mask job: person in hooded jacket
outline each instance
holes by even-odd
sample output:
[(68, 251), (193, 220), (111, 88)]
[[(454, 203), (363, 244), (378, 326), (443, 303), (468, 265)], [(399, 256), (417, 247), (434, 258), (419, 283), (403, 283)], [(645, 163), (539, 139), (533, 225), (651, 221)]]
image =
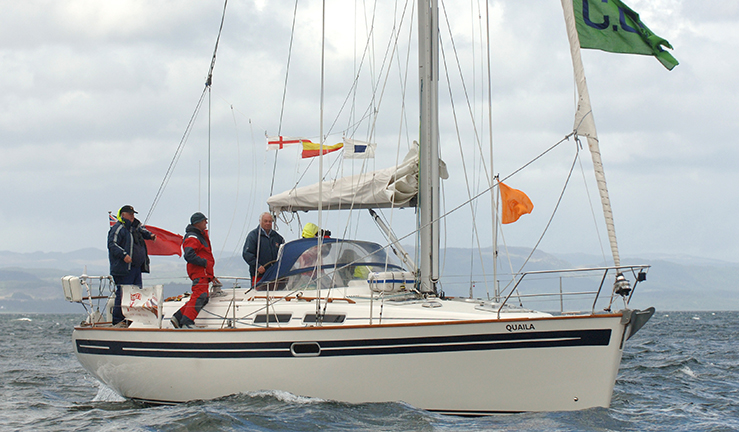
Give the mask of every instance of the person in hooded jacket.
[(210, 282), (217, 286), (221, 285), (219, 280), (214, 275), (214, 266), (215, 262), (207, 228), (207, 218), (203, 213), (197, 212), (190, 217), (190, 224), (186, 228), (186, 233), (183, 240), (184, 257), (187, 262), (187, 269), (188, 275), (192, 281), (192, 293), (187, 303), (176, 312), (170, 320), (174, 328), (194, 328), (194, 322), (202, 308), (208, 303), (209, 297), (208, 291)]
[(108, 244), (110, 271), (116, 285), (115, 301), (112, 313), (112, 325), (117, 326), (124, 326), (126, 322), (121, 309), (122, 297), (121, 285), (133, 285), (142, 286), (142, 273), (149, 273), (149, 258), (145, 240), (155, 240), (156, 236), (144, 228), (140, 221), (135, 218), (136, 210), (130, 205), (124, 205), (118, 212), (117, 221), (110, 229), (108, 235)]

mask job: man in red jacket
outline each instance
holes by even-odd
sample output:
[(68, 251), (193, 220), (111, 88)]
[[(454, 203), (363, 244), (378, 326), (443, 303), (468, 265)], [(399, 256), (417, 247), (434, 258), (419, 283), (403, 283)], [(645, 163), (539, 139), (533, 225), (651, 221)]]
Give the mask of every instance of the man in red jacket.
[(192, 215), (183, 240), (184, 257), (187, 262), (187, 272), (193, 283), (192, 288), (192, 294), (187, 303), (176, 312), (170, 320), (174, 328), (194, 328), (194, 321), (202, 308), (206, 305), (209, 299), (208, 292), (210, 282), (220, 285), (219, 281), (214, 275), (214, 259), (207, 229), (207, 219), (204, 214), (197, 212)]

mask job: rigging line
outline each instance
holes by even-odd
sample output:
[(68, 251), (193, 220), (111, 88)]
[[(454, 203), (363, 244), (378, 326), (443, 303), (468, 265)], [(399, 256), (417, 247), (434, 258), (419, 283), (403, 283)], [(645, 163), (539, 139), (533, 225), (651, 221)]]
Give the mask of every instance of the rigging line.
[[(501, 228), (500, 234), (507, 259), (510, 272), (509, 276), (513, 279), (516, 275), (511, 258), (511, 254), (508, 247), (503, 230)], [(505, 289), (513, 282), (509, 282), (504, 288)], [(498, 223), (500, 223), (500, 218), (498, 218)], [(496, 298), (496, 302), (500, 300)], [(498, 293), (496, 290), (496, 297)]]
[[(369, 59), (368, 63), (369, 75), (369, 81), (371, 85), (371, 96), (366, 110), (370, 113), (377, 111), (378, 106), (376, 102), (376, 96), (379, 79), (382, 75), (382, 70), (384, 69), (384, 65), (377, 72), (376, 49), (376, 40), (374, 30), (368, 35), (368, 45)], [(368, 14), (366, 4), (367, 0), (363, 0), (363, 6), (365, 22), (365, 26), (373, 30), (376, 17), (377, 5), (378, 0), (372, 1), (371, 18), (369, 25), (367, 21)], [(367, 127), (367, 136), (371, 136), (371, 122), (368, 122)], [(377, 77), (377, 82), (375, 82), (375, 77)]]
[(166, 172), (144, 221), (144, 225), (146, 225), (153, 212), (162, 196), (163, 192), (167, 185), (173, 173), (175, 167), (180, 157), (191, 131), (195, 120), (202, 106), (203, 101), (207, 92), (207, 87), (205, 87), (202, 92), (195, 109), (188, 123)]
[[(370, 106), (369, 108), (362, 113), (362, 117), (357, 120), (353, 120), (352, 123), (348, 124), (345, 130), (342, 134), (349, 137), (353, 137), (357, 135), (357, 131), (359, 126), (362, 122), (368, 118), (370, 118), (373, 113)], [(357, 116), (353, 111), (352, 116)], [(330, 136), (332, 128), (329, 132)]]
[[(334, 120), (328, 129), (329, 136), (338, 122), (340, 116), (350, 99), (352, 100), (352, 105), (350, 117), (354, 117), (356, 112), (355, 108), (356, 100), (356, 91), (360, 74), (359, 72), (356, 72), (354, 81), (341, 106), (338, 111)], [(353, 135), (356, 131), (357, 126), (373, 112), (370, 105), (359, 120), (349, 120), (349, 123), (346, 128), (347, 131), (353, 129), (350, 135)], [(364, 60), (364, 58), (360, 64), (360, 70)]]
[[(407, 87), (407, 78), (409, 55), (406, 55), (406, 61), (405, 78), (402, 74), (399, 74), (402, 98), (401, 109), (402, 114), (399, 119), (399, 125), (398, 142), (396, 146), (395, 164), (396, 168), (399, 164), (400, 154), (400, 141), (402, 136), (404, 117), (406, 113), (405, 106), (405, 90)], [(391, 227), (395, 214), (395, 196), (393, 196), (390, 212), (390, 218), (387, 225)], [(404, 71), (401, 67), (399, 54), (396, 58), (398, 52), (395, 51), (396, 55), (392, 56), (398, 60), (398, 72)], [(397, 170), (396, 170), (392, 179), (393, 183), (397, 181)]]
[[(320, 70), (320, 81), (319, 126), (319, 138), (320, 142), (318, 159), (319, 159), (318, 207), (318, 226), (322, 226), (322, 209), (323, 205), (322, 201), (323, 185), (323, 153), (325, 141), (324, 130), (325, 74), (326, 22), (326, 0), (322, 0), (321, 31), (321, 47)], [(320, 314), (321, 306), (320, 302), (321, 288), (320, 278), (316, 284), (317, 299), (316, 300), (316, 315)], [(321, 268), (322, 257), (320, 253), (317, 256), (317, 266)], [(318, 244), (318, 249), (321, 250), (322, 246), (323, 237), (319, 235)]]
[[(407, 117), (407, 112), (405, 104), (406, 93), (408, 86), (408, 76), (410, 61), (410, 49), (407, 49), (406, 56), (405, 68), (402, 67), (400, 55), (399, 51), (395, 49), (393, 57), (398, 62), (399, 83), (401, 90), (401, 115), (399, 116), (398, 131), (398, 139), (396, 147), (395, 163), (396, 167), (399, 165), (400, 155), (400, 145), (402, 137), (403, 126), (408, 124)], [(410, 20), (408, 36), (408, 42), (407, 46), (411, 45), (413, 30), (413, 16), (415, 9), (415, 3), (411, 3)], [(395, 215), (394, 201), (390, 211), (390, 215), (389, 226), (391, 226)], [(407, 8), (407, 1), (402, 13), (404, 18)], [(397, 170), (393, 178), (393, 182), (397, 182)], [(406, 126), (406, 139), (409, 140), (408, 131)], [(415, 257), (419, 256), (416, 252)], [(398, 31), (398, 39), (400, 34)]]
[(218, 47), (225, 19), (226, 9), (228, 0), (225, 0), (222, 16), (211, 62), (206, 83), (205, 85), (208, 89), (208, 163), (207, 202), (207, 207), (208, 215), (212, 217), (211, 212), (211, 123), (211, 94), (212, 76), (215, 64)]
[(212, 83), (212, 76), (216, 60), (216, 56), (221, 35), (225, 19), (226, 9), (228, 1), (229, 0), (225, 0), (223, 9), (221, 22), (216, 40), (215, 46), (211, 62), (206, 83), (206, 87), (210, 87)]
[[(292, 50), (294, 40), (296, 24), (298, 4), (298, 0), (295, 0), (292, 25), (288, 51), (288, 55), (283, 90), (278, 127), (278, 136), (282, 135), (282, 129), (284, 113), (286, 102), (286, 94), (290, 69)], [(272, 177), (269, 196), (273, 195), (278, 154), (277, 150), (275, 153), (273, 166)]]
[[(362, 56), (358, 66), (355, 63), (354, 70), (354, 79), (350, 88), (334, 120), (328, 130), (329, 135), (338, 121), (340, 116), (351, 98), (354, 102), (356, 99), (356, 93), (360, 76), (365, 60), (368, 60), (369, 55), (368, 55), (371, 45), (374, 32), (374, 13), (371, 25), (365, 22), (365, 24), (369, 29)], [(368, 116), (372, 112), (371, 105), (365, 112), (362, 119)], [(355, 128), (361, 120), (353, 125), (348, 126), (348, 128)], [(351, 111), (355, 112), (355, 105), (353, 102), (352, 105)], [(356, 39), (356, 28), (359, 27), (355, 25), (355, 41)]]
[[(256, 148), (255, 144), (253, 123), (251, 119), (248, 119), (250, 136), (252, 145), (250, 147), (252, 151), (251, 158), (252, 162), (251, 181), (249, 190), (253, 192), (261, 189), (258, 184), (258, 182), (262, 177), (258, 171), (257, 164)], [(249, 229), (247, 225), (252, 218), (252, 214), (255, 206), (254, 203), (255, 199), (254, 195), (251, 195), (251, 199), (248, 200), (246, 210), (244, 214), (243, 221), (236, 248), (234, 251), (236, 253), (240, 247), (239, 245), (244, 241)], [(261, 168), (265, 168), (263, 164)]]
[[(490, 19), (489, 6), (490, 2), (485, 1), (485, 11), (486, 19), (485, 23), (486, 45), (486, 56), (487, 88), (489, 144), (490, 164), (490, 171), (495, 178), (494, 159), (493, 124), (492, 83), (490, 37)], [(494, 292), (497, 300), (498, 287), (497, 276), (497, 260), (498, 256), (497, 243), (497, 210), (496, 195), (491, 193), (491, 219), (493, 242), (493, 278)], [(483, 132), (484, 130), (484, 122), (483, 124)]]
[[(263, 191), (263, 179), (268, 178), (263, 174), (267, 164), (267, 153), (257, 155), (257, 146), (255, 141), (253, 121), (244, 113), (238, 109), (229, 101), (222, 97), (220, 98), (231, 107), (234, 119), (234, 123), (237, 124), (234, 113), (238, 113), (248, 121), (249, 129), (250, 144), (248, 147), (251, 151), (251, 168), (250, 185), (247, 189), (253, 193), (248, 196), (246, 210), (244, 213), (243, 222), (236, 247), (233, 252), (237, 253), (240, 247), (238, 244), (242, 244), (248, 232), (248, 226), (251, 222), (256, 205), (256, 196), (253, 191)], [(236, 130), (238, 150), (240, 156), (240, 140), (238, 137), (238, 127)], [(259, 156), (264, 156), (262, 165), (258, 164)], [(240, 161), (238, 167), (240, 174), (241, 170)]]
[[(561, 144), (565, 141), (568, 141), (570, 137), (574, 135), (574, 133), (569, 133), (558, 142), (550, 147), (533, 159), (512, 172), (498, 182), (505, 181), (518, 173), (532, 164), (552, 150)], [(484, 193), (485, 191), (481, 192)]]
[[(304, 177), (308, 172), (310, 168), (317, 157), (313, 157), (309, 160), (308, 164), (298, 179), (294, 182), (293, 186), (290, 191), (296, 190), (298, 186)], [(338, 158), (329, 166), (329, 172), (333, 168), (336, 163), (340, 158)], [(323, 176), (321, 181), (324, 181), (325, 177), (330, 173), (325, 173), (327, 174)], [(302, 158), (298, 158), (298, 162), (303, 159)]]
[[(596, 232), (604, 263), (607, 263), (607, 260), (603, 245), (602, 239), (598, 228), (597, 217), (594, 209), (589, 191), (583, 166), (582, 165), (582, 159), (579, 157), (578, 161), (583, 179), (583, 183), (585, 188), (588, 201), (593, 219)], [(574, 138), (578, 146), (582, 149), (582, 145), (577, 135)]]
[[(334, 120), (328, 130), (327, 135), (330, 135), (339, 119), (340, 116), (350, 99), (354, 100), (356, 97), (356, 91), (360, 75), (360, 72), (363, 67), (365, 61), (368, 57), (368, 53), (372, 42), (372, 36), (374, 33), (374, 13), (371, 23), (372, 24), (364, 23), (370, 29), (367, 38), (363, 52), (362, 58), (358, 67), (355, 64), (355, 73), (353, 82)], [(369, 116), (369, 114), (373, 111), (370, 105), (363, 116), (363, 119)], [(360, 121), (348, 126), (347, 129), (356, 127), (361, 121)], [(351, 112), (355, 111), (353, 107)]]
[[(475, 141), (479, 149), (481, 158), (484, 160), (483, 151), (481, 145), (477, 126), (475, 120), (474, 112), (471, 105), (465, 79), (461, 69), (461, 64), (452, 32), (451, 26), (444, 2), (442, 1), (441, 3), (450, 36), (450, 40), (455, 57), (457, 67), (459, 72), (460, 80), (470, 116), (470, 120), (472, 123), (472, 130), (474, 131)], [(492, 179), (490, 174), (487, 169), (487, 165), (483, 164), (485, 171), (486, 179), (488, 180), (488, 184), (492, 184)]]
[[(347, 217), (347, 221), (344, 227), (343, 234), (345, 239), (348, 231), (350, 231), (351, 219), (353, 213), (355, 209), (355, 199), (357, 198), (357, 194), (353, 195), (348, 209), (349, 213)], [(361, 182), (365, 173), (365, 169), (367, 168), (368, 159), (366, 158), (362, 160), (362, 164), (360, 168), (360, 173), (356, 177), (357, 181), (355, 186), (358, 186)], [(345, 159), (341, 158), (342, 162), (341, 166), (343, 167)], [(354, 166), (352, 163), (352, 175)], [(340, 206), (338, 210), (341, 210)]]
[(569, 138), (572, 134), (572, 132), (550, 147), (533, 159), (520, 167), (502, 179), (498, 180), (495, 184), (485, 189), (466, 201), (461, 203), (450, 210), (439, 216), (435, 219), (422, 226), (420, 226), (415, 230), (403, 236), (398, 238), (398, 241), (403, 240), (414, 235), (422, 229), (447, 217), (451, 214), (468, 205), (472, 201), (476, 200), (496, 187), (497, 187), (500, 182), (506, 181), (522, 170), (529, 166), (539, 159), (564, 142), (569, 140)]
[(240, 177), (241, 173), (240, 166), (240, 144), (238, 132), (238, 125), (236, 119), (234, 109), (232, 104), (231, 107), (231, 111), (234, 124), (236, 141), (237, 151), (237, 172), (236, 191), (236, 195), (233, 203), (234, 207), (233, 215), (226, 234), (224, 238), (223, 246), (219, 255), (219, 261), (225, 249), (226, 243), (234, 224), (236, 218), (237, 210), (237, 205), (239, 201), (240, 183)]
[[(447, 276), (445, 273), (446, 268), (448, 243), (448, 235), (449, 231), (447, 227), (447, 219), (445, 218), (442, 223), (443, 223), (444, 240), (443, 243), (444, 247), (444, 251), (441, 265), (439, 273), (439, 279), (441, 279), (442, 275)], [(446, 209), (445, 188), (445, 183), (440, 181), (441, 197), (441, 211), (444, 211)]]
[[(452, 110), (455, 127), (457, 134), (457, 139), (463, 166), (464, 176), (468, 197), (469, 198), (472, 194), (467, 173), (466, 166), (459, 128), (452, 92), (445, 54), (444, 46), (440, 41), (439, 46), (441, 52), (441, 56), (443, 60), (445, 76), (447, 81), (447, 85), (450, 97), (450, 102)], [(476, 216), (473, 201), (469, 201), (472, 220), (472, 234), (477, 243), (480, 261), (483, 274), (485, 274), (484, 260), (482, 254), (481, 246), (476, 221)], [(486, 290), (488, 285), (487, 279), (484, 275)]]
[[(392, 62), (398, 47), (398, 42), (400, 35), (400, 28), (394, 30), (394, 36), (389, 43), (380, 71), (385, 70), (385, 66), (387, 62), (387, 71), (384, 73), (385, 77), (380, 93), (379, 98), (377, 101), (377, 108), (375, 111), (371, 127), (372, 135), (376, 129), (376, 124), (379, 112), (379, 108), (382, 103), (390, 75), (390, 70)], [(401, 15), (400, 20), (401, 26), (405, 19), (408, 2), (406, 2)], [(390, 50), (391, 46), (393, 50)]]
[(283, 90), (283, 94), (281, 104), (280, 116), (278, 126), (278, 135), (281, 135), (281, 131), (283, 120), (286, 98), (286, 94), (288, 82), (291, 61), (292, 49), (294, 40), (296, 20), (297, 16), (298, 0), (295, 0), (293, 19), (291, 28), (291, 32), (288, 50), (288, 54), (285, 77), (284, 85)]
[(207, 90), (210, 86), (212, 82), (212, 76), (215, 64), (218, 46), (224, 23), (227, 4), (228, 0), (225, 0), (221, 20), (212, 58), (209, 68), (208, 76), (202, 93), (179, 144), (174, 156), (167, 170), (144, 221), (144, 225), (146, 225), (161, 197), (164, 189), (168, 183), (186, 142), (192, 129), (193, 124), (201, 107)]
[[(377, 114), (383, 99), (384, 91), (387, 85), (391, 60), (396, 52), (400, 35), (400, 27), (394, 25), (391, 38), (388, 42), (380, 69), (379, 77), (385, 76), (379, 99), (374, 98), (380, 86), (381, 78), (372, 82), (373, 92), (373, 96), (370, 103), (364, 112), (362, 119), (372, 116), (374, 117), (369, 134), (370, 139), (374, 134), (375, 126), (377, 119)], [(360, 73), (358, 72), (355, 77), (353, 84), (333, 122), (329, 128), (327, 134), (331, 134), (338, 120), (339, 116), (343, 111), (352, 95), (352, 92), (358, 84)], [(374, 13), (373, 18), (363, 56), (358, 69), (362, 69), (368, 51), (371, 44), (371, 40), (374, 30)], [(406, 0), (400, 20), (400, 26), (405, 20), (409, 1)], [(377, 103), (374, 109), (375, 101)], [(357, 121), (355, 125), (360, 124)]]
[[(404, 75), (400, 81), (401, 85), (401, 110), (402, 114), (400, 117), (400, 127), (402, 132), (404, 123), (406, 126), (405, 130), (406, 132), (406, 147), (409, 151), (408, 143), (412, 142), (408, 125), (409, 123), (407, 116), (407, 112), (405, 103), (406, 99), (406, 93), (408, 86), (408, 76), (411, 54), (411, 49), (409, 48), (406, 53), (406, 62), (404, 71)], [(410, 27), (409, 29), (407, 46), (410, 47), (412, 39), (414, 21), (413, 17), (415, 10), (415, 4), (413, 2), (411, 12)], [(398, 148), (402, 136), (399, 132), (398, 139)], [(400, 62), (400, 58), (398, 58), (398, 62)], [(400, 65), (399, 67), (399, 73), (400, 71)]]
[(207, 161), (207, 213), (212, 219), (211, 208), (211, 128), (212, 120), (211, 122), (212, 105), (211, 101), (212, 88), (208, 85), (208, 124)]
[[(354, 1), (353, 31), (353, 39), (352, 43), (353, 53), (352, 57), (353, 63), (353, 67), (352, 71), (354, 76), (356, 76), (358, 72), (357, 61), (357, 50), (359, 26), (357, 25), (358, 19), (358, 2)], [(356, 86), (352, 86), (349, 91), (347, 97), (351, 96), (352, 102), (351, 107), (347, 116), (347, 128), (343, 134), (346, 135), (350, 124), (355, 120), (356, 114), (356, 106), (357, 90)]]
[[(318, 157), (311, 157), (302, 173), (296, 172), (296, 174), (301, 174), (298, 178), (294, 183), (291, 189), (291, 191), (296, 189), (304, 177), (308, 172), (310, 168), (314, 162)], [(327, 176), (330, 175), (330, 171), (335, 167), (338, 161), (342, 159), (341, 157), (337, 157), (331, 164), (326, 172), (321, 178), (324, 182)], [(302, 158), (297, 158), (298, 166)], [(325, 156), (329, 153), (325, 153), (324, 156)], [(337, 167), (337, 172), (339, 170)]]
[[(394, 23), (392, 34), (387, 46), (380, 69), (380, 76), (385, 76), (385, 84), (378, 100), (374, 96), (377, 92), (380, 83), (380, 79), (372, 82), (373, 92), (373, 96), (370, 103), (365, 110), (361, 120), (358, 121), (348, 128), (353, 128), (357, 126), (366, 118), (374, 115), (375, 119), (372, 123), (369, 133), (370, 140), (374, 133), (377, 115), (382, 99), (389, 75), (390, 68), (388, 58), (393, 58), (396, 50), (400, 33), (400, 28)], [(349, 101), (356, 90), (360, 76), (360, 72), (357, 72), (350, 90), (344, 100), (333, 122), (329, 128), (327, 134), (331, 134), (341, 114)], [(367, 24), (370, 29), (364, 49), (362, 58), (358, 67), (360, 71), (363, 67), (370, 48), (374, 31), (374, 25), (375, 13), (370, 24)], [(401, 26), (405, 19), (407, 8), (409, 1), (406, 1), (400, 21)], [(377, 107), (373, 108), (375, 101), (377, 101)]]
[[(579, 158), (580, 145), (576, 142), (576, 153), (559, 197), (550, 217), (540, 237), (534, 246), (517, 273), (520, 274), (524, 267), (528, 262), (538, 247), (552, 222), (555, 215), (562, 200), (575, 167)], [(513, 281), (512, 279), (504, 289), (504, 290), (508, 288)]]
[[(470, 101), (469, 96), (465, 82), (464, 76), (461, 70), (461, 65), (454, 41), (453, 34), (444, 2), (442, 0), (442, 5), (454, 53), (460, 78), (464, 91), (465, 98), (473, 127), (476, 142), (480, 153), (480, 157), (485, 173), (488, 185), (492, 186), (492, 180), (490, 175), (484, 162), (484, 157), (473, 111), (470, 105)], [(479, 254), (485, 280), (486, 290), (490, 291), (488, 287), (487, 275), (484, 271), (484, 261), (480, 244), (479, 233), (476, 226), (475, 208), (475, 204), (469, 203), (473, 221), (473, 239), (477, 240)], [(465, 179), (468, 192), (468, 198), (471, 194), (470, 188), (465, 168)], [(450, 92), (451, 99), (451, 85), (449, 81), (449, 75), (447, 69), (447, 80)], [(445, 58), (445, 53), (441, 44), (442, 54)], [(455, 125), (457, 125), (456, 112), (455, 110)], [(457, 127), (457, 133), (459, 138), (458, 125)], [(445, 70), (447, 64), (445, 59)], [(461, 150), (461, 142), (460, 144), (460, 152)]]
[[(472, 45), (472, 58), (473, 56), (472, 67), (473, 74), (472, 81), (472, 95), (473, 97), (472, 106), (478, 106), (477, 100), (478, 94), (476, 89), (477, 87), (477, 56), (474, 43)], [(475, 27), (480, 34), (480, 46), (483, 47), (482, 38), (482, 25), (476, 25), (474, 14), (475, 8), (475, 4), (474, 0), (470, 0), (471, 19), (470, 20), (470, 41), (475, 40)], [(477, 171), (477, 163), (484, 165), (484, 156), (477, 160), (473, 156), (473, 161), (478, 162), (472, 164), (473, 172), (473, 190), (479, 190), (482, 180)], [(469, 280), (470, 288), (470, 298), (473, 298), (474, 293), (473, 289), (476, 281), (473, 280), (474, 260), (474, 252), (471, 247), (470, 254), (470, 276)], [(473, 245), (475, 238), (475, 232), (471, 233), (470, 244)], [(474, 212), (479, 211), (479, 202), (474, 202)], [(477, 6), (478, 9), (477, 20), (481, 21), (481, 15), (479, 11), (479, 0)], [(481, 123), (481, 135), (484, 135), (484, 123)], [(481, 100), (485, 99), (482, 93), (484, 86), (481, 89)], [(479, 250), (480, 257), (482, 263), (482, 250)], [(486, 284), (486, 292), (490, 291)], [(480, 69), (484, 69), (481, 62)], [(483, 271), (484, 278), (487, 275)], [(480, 107), (481, 113), (484, 108)], [(480, 60), (482, 63), (482, 56)]]

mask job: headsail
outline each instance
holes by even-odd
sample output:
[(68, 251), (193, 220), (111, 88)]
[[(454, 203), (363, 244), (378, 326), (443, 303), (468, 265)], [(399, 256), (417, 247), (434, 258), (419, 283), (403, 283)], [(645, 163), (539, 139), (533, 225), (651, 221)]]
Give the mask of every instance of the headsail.
[(593, 117), (580, 51), (580, 45), (576, 27), (572, 0), (561, 0), (563, 8), (578, 93), (578, 103), (574, 126), (574, 133), (579, 136), (583, 136), (587, 138), (589, 148), (593, 164), (608, 234), (613, 259), (616, 266), (620, 266), (620, 259), (612, 211), (603, 168), (595, 124)]

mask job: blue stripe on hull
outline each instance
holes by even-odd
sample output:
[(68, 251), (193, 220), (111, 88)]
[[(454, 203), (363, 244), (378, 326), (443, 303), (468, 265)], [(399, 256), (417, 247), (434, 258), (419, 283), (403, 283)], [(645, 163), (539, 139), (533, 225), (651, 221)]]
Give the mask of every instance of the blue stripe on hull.
[[(319, 357), (335, 356), (384, 355), (492, 350), (589, 346), (607, 346), (611, 338), (611, 329), (593, 329), (595, 330), (539, 331), (522, 333), (396, 338), (349, 340), (330, 340), (318, 342), (320, 349)], [(87, 339), (76, 339), (76, 349), (79, 354), (172, 358), (284, 358), (294, 357), (290, 349), (294, 341), (261, 342), (159, 342), (115, 341)], [(301, 344), (317, 341), (295, 341)]]

